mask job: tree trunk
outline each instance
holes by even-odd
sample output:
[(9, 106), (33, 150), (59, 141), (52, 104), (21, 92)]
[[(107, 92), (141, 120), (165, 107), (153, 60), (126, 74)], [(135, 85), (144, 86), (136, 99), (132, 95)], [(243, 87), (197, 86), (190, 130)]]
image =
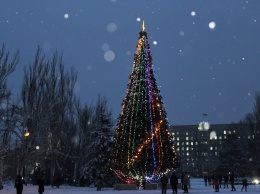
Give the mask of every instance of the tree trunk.
[(74, 184), (75, 182), (75, 181), (77, 177), (77, 176), (78, 162), (75, 162), (74, 167), (73, 178)]
[(0, 187), (2, 185), (3, 175), (3, 167), (4, 159), (2, 159), (4, 158), (0, 159)]

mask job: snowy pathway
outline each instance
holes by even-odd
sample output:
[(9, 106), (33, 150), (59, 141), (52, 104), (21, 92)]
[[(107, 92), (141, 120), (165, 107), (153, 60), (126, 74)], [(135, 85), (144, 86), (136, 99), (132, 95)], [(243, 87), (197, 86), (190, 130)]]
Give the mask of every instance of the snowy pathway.
[[(46, 185), (44, 194), (90, 194), (94, 193), (115, 194), (161, 194), (161, 190), (160, 189), (154, 190), (125, 190), (119, 191), (108, 188), (104, 188), (103, 187), (101, 191), (96, 191), (96, 188), (80, 187), (62, 186), (59, 188), (53, 188), (49, 186), (47, 186)], [(200, 179), (191, 179), (191, 188), (188, 192), (194, 194), (212, 193), (216, 193), (213, 189), (209, 187), (205, 187), (202, 180)], [(226, 189), (222, 188), (219, 193), (223, 194), (227, 194), (244, 193), (249, 194), (260, 193), (260, 185), (251, 185), (248, 187), (248, 191), (246, 193), (245, 191), (241, 192), (241, 185), (236, 185), (236, 188), (238, 190), (234, 192), (230, 191), (230, 188)], [(29, 185), (30, 186), (25, 186), (24, 189), (23, 194), (37, 194), (38, 192), (38, 187)], [(0, 190), (0, 194), (16, 194), (16, 191), (11, 184), (10, 186), (5, 186), (4, 190)], [(172, 190), (168, 189), (166, 194), (172, 194)], [(183, 193), (183, 191), (181, 190), (177, 190), (179, 194)]]

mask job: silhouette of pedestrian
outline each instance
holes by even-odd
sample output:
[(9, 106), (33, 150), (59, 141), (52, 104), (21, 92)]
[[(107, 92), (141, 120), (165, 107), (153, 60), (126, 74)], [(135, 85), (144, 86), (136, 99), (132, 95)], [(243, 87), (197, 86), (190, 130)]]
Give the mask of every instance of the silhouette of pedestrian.
[(212, 177), (208, 176), (208, 185), (211, 186), (211, 178)]
[(162, 192), (162, 194), (166, 194), (167, 188), (168, 179), (164, 173), (160, 180), (161, 184)]
[(189, 193), (188, 188), (189, 181), (189, 177), (186, 171), (184, 174), (183, 180), (184, 190), (183, 194), (184, 193)]
[(181, 185), (183, 191), (184, 189), (183, 179), (185, 174), (183, 172), (181, 175)]
[(38, 186), (38, 190), (39, 194), (42, 194), (44, 191), (44, 186), (45, 182), (43, 176), (41, 176), (37, 181)]
[(214, 175), (214, 180), (215, 192), (219, 192), (219, 179), (218, 175)]
[(219, 188), (221, 188), (222, 182), (222, 175), (220, 174), (218, 175), (219, 181), (218, 180), (219, 184)]
[(207, 187), (207, 184), (208, 178), (207, 174), (204, 173), (203, 178), (205, 183), (205, 187)]
[(232, 191), (236, 191), (235, 185), (234, 187), (235, 181), (234, 172), (232, 172), (230, 176), (231, 192)]
[(16, 180), (15, 181), (15, 186), (17, 193), (18, 194), (22, 194), (23, 189), (23, 185), (26, 185), (27, 186), (26, 182), (23, 180), (21, 175), (18, 175)]
[(247, 189), (248, 183), (246, 178), (244, 178), (242, 184), (243, 185), (241, 189), (242, 192), (243, 190), (244, 188), (247, 193)]
[(170, 183), (172, 187), (173, 194), (177, 194), (178, 179), (178, 178), (175, 173), (176, 172), (173, 172), (170, 178)]
[(97, 178), (97, 191), (100, 191), (101, 189), (101, 183), (102, 177), (99, 175)]
[(144, 177), (142, 178), (142, 182), (143, 190), (147, 189), (146, 188), (146, 178)]
[(229, 178), (228, 174), (225, 174), (224, 177), (224, 188), (228, 188), (228, 182)]

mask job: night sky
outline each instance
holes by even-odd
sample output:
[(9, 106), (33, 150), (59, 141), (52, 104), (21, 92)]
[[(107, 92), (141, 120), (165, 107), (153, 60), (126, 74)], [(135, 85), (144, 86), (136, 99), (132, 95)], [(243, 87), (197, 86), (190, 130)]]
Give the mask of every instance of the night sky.
[[(20, 92), (24, 67), (32, 63), (38, 46), (41, 46), (45, 55), (50, 58), (55, 51), (62, 53), (66, 68), (74, 67), (78, 73), (78, 80), (75, 91), (82, 101), (88, 103), (94, 102), (99, 93), (107, 98), (109, 107), (113, 112), (114, 120), (118, 117), (121, 110), (121, 104), (125, 94), (134, 59), (134, 54), (142, 26), (142, 22), (144, 19), (153, 58), (153, 65), (155, 72), (155, 77), (163, 98), (163, 104), (167, 112), (168, 120), (171, 125), (192, 125), (204, 120), (214, 124), (227, 124), (238, 121), (251, 112), (255, 101), (255, 93), (260, 91), (260, 0), (255, 0), (0, 0), (0, 44), (5, 43), (6, 49), (13, 54), (18, 48), (21, 56), (20, 62), (14, 74), (10, 77), (9, 84), (13, 91), (15, 97)], [(204, 113), (209, 116), (203, 118)]]

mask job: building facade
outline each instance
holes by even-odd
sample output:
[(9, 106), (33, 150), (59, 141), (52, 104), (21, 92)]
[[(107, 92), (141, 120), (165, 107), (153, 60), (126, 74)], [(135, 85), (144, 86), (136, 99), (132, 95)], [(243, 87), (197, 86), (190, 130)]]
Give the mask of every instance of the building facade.
[[(172, 136), (175, 143), (176, 150), (179, 155), (181, 164), (181, 171), (187, 171), (192, 176), (197, 177), (201, 177), (205, 174), (212, 174), (217, 168), (220, 163), (219, 154), (221, 148), (223, 148), (222, 143), (226, 139), (228, 134), (237, 133), (238, 131), (244, 129), (248, 131), (251, 126), (243, 124), (214, 124), (210, 125), (205, 122), (203, 122), (198, 125), (191, 125), (171, 126), (170, 131), (171, 129)], [(255, 127), (252, 133), (243, 133), (237, 136), (238, 140), (242, 139), (250, 141), (260, 141), (259, 128)], [(257, 152), (255, 159), (259, 161), (259, 143), (257, 143)]]

